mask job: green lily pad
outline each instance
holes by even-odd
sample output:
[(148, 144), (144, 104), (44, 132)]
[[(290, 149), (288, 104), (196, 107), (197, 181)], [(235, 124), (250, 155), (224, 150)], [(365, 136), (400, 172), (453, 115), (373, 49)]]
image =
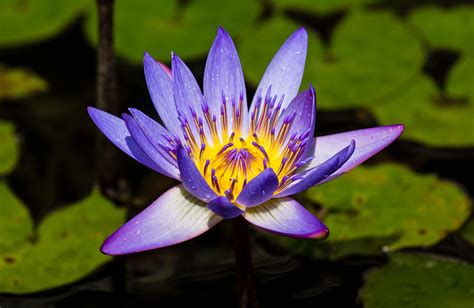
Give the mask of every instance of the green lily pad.
[(389, 250), (399, 249), (405, 247), (422, 246), (426, 247), (435, 244), (450, 232), (458, 229), (469, 215), (471, 208), (470, 201), (466, 194), (457, 186), (447, 181), (441, 180), (433, 175), (422, 175), (414, 173), (404, 166), (395, 164), (385, 164), (369, 168), (363, 166), (356, 168), (334, 183), (314, 188), (307, 191), (306, 195), (310, 200), (324, 205), (329, 211), (324, 221), (332, 231), (331, 241), (351, 240), (366, 237), (383, 237), (394, 236), (399, 237), (388, 246)]
[[(461, 83), (453, 85), (451, 90), (453, 94), (442, 95), (433, 82), (425, 77), (420, 75), (398, 90), (398, 94), (392, 97), (381, 100), (379, 106), (375, 106), (370, 110), (373, 112), (380, 124), (404, 123), (407, 128), (402, 136), (405, 139), (415, 140), (431, 146), (451, 147), (460, 146), (470, 146), (474, 145), (474, 122), (471, 117), (474, 113), (474, 101), (467, 96), (466, 92), (461, 91)], [(468, 81), (461, 79), (467, 87)]]
[(449, 9), (430, 6), (424, 7), (416, 10), (409, 16), (409, 20), (420, 29), (432, 47), (439, 48), (449, 48), (474, 54), (474, 7), (466, 5), (460, 5)]
[(277, 7), (277, 8), (295, 10), (309, 12), (319, 14), (325, 14), (337, 11), (345, 10), (356, 7), (359, 7), (365, 4), (376, 2), (376, 0), (321, 0), (317, 1), (311, 0), (271, 0)]
[[(188, 59), (206, 55), (216, 34), (217, 26), (222, 26), (234, 37), (239, 33), (240, 29), (250, 25), (257, 17), (260, 12), (259, 2), (252, 0), (230, 0), (225, 3), (215, 0), (200, 0), (185, 2), (174, 0), (155, 1), (151, 0), (122, 0), (116, 2), (115, 13), (115, 24), (116, 50), (119, 55), (135, 63), (142, 63), (144, 50), (148, 52), (157, 59), (169, 60), (171, 51), (176, 52), (180, 57)], [(86, 33), (92, 42), (97, 43), (97, 16), (95, 10), (91, 10), (86, 23)]]
[(9, 215), (0, 215), (0, 235), (2, 240), (0, 254), (0, 293), (13, 293), (17, 294), (35, 292), (63, 285), (74, 281), (86, 275), (111, 258), (101, 254), (99, 248), (104, 239), (124, 221), (125, 217), (124, 211), (115, 207), (96, 191), (82, 201), (53, 212), (39, 226), (36, 237), (32, 233), (32, 224), (26, 209), (7, 187), (4, 183), (0, 183), (0, 195), (3, 200), (0, 206), (2, 213), (6, 210)]
[(469, 243), (474, 246), (474, 219), (471, 219), (461, 230), (461, 236)]
[(54, 0), (43, 1), (33, 0), (2, 0), (0, 3), (0, 46), (4, 47), (30, 43), (46, 39), (52, 36), (59, 34), (63, 29), (74, 21), (91, 1), (87, 0), (70, 1)]
[(325, 257), (336, 258), (352, 254), (377, 254), (406, 247), (425, 247), (435, 244), (449, 233), (458, 229), (469, 216), (471, 209), (470, 199), (461, 189), (452, 183), (438, 178), (433, 175), (423, 175), (414, 173), (404, 166), (395, 164), (385, 164), (372, 167), (360, 166), (333, 182), (307, 190), (305, 196), (311, 201), (321, 205), (323, 209), (317, 213), (310, 201), (304, 205), (316, 214), (329, 228), (331, 233), (328, 239), (323, 242), (293, 240), (280, 237), (274, 238), (278, 243), (296, 252), (318, 258)]
[[(0, 255), (8, 254), (9, 252), (14, 251), (28, 241), (33, 229), (33, 225), (29, 215), (29, 212), (19, 199), (13, 194), (4, 181), (0, 181), (0, 207), (1, 211), (0, 220)], [(4, 263), (0, 257), (0, 264)]]
[(17, 162), (19, 154), (19, 150), (17, 138), (15, 134), (14, 126), (10, 123), (2, 121), (0, 121), (0, 175), (6, 174), (13, 170)]
[(456, 99), (456, 98), (465, 103), (465, 104), (474, 105), (474, 54), (472, 55), (464, 55), (455, 65), (450, 72), (447, 79), (447, 93), (451, 96)]
[(472, 307), (474, 300), (474, 265), (450, 259), (421, 254), (396, 253), (391, 256), (389, 263), (385, 266), (371, 271), (367, 274), (365, 284), (360, 291), (360, 296), (366, 308), (423, 308), (427, 307), (434, 308), (461, 308)]
[[(391, 93), (420, 71), (424, 58), (422, 49), (418, 41), (407, 29), (399, 19), (389, 12), (363, 12), (355, 11), (345, 18), (341, 24), (335, 29), (329, 48), (323, 51), (315, 35), (310, 34), (308, 54), (303, 87), (312, 82), (317, 90), (320, 109), (339, 109), (358, 106), (376, 104), (382, 98)], [(240, 47), (240, 53), (247, 79), (250, 83), (257, 84), (269, 61), (277, 50), (287, 34), (295, 30), (297, 26), (281, 17), (277, 17), (242, 35)]]
[(0, 99), (14, 99), (26, 97), (47, 90), (48, 86), (47, 82), (36, 74), (20, 68), (8, 68), (4, 66), (0, 65)]
[(306, 77), (311, 77), (317, 90), (321, 108), (328, 109), (337, 109), (365, 105), (377, 105), (380, 100), (390, 94), (396, 89), (419, 72), (424, 60), (424, 54), (417, 40), (411, 34), (397, 17), (388, 12), (375, 12), (369, 13), (355, 12), (350, 15), (335, 30), (328, 55), (317, 63), (309, 64), (308, 68), (310, 72)]

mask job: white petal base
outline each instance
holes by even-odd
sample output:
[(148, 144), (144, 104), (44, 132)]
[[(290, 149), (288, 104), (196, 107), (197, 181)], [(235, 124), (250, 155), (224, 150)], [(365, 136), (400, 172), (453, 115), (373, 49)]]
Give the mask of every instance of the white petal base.
[(329, 233), (328, 228), (323, 224), (312, 214), (294, 199), (285, 196), (284, 198), (272, 199), (258, 206), (248, 209), (243, 215), (246, 220), (255, 225), (269, 232), (290, 237), (297, 238), (322, 239), (326, 238)]
[(206, 208), (206, 204), (190, 195), (180, 184), (170, 189), (161, 196), (148, 207), (124, 225), (114, 233), (106, 240), (101, 248), (102, 253), (113, 255), (120, 255), (154, 249), (172, 245), (191, 239), (203, 233), (211, 228), (223, 219)]

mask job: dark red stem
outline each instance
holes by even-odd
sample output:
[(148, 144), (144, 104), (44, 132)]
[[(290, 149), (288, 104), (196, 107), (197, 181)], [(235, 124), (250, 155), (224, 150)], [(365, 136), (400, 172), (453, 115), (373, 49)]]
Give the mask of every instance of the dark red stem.
[(234, 218), (234, 248), (236, 268), (236, 275), (239, 292), (239, 308), (254, 308), (258, 307), (256, 293), (255, 277), (253, 271), (250, 246), (250, 239), (248, 223), (245, 219), (241, 217)]
[[(98, 29), (99, 33), (98, 42), (97, 75), (97, 107), (113, 114), (119, 113), (117, 94), (114, 47), (113, 46), (113, 14), (114, 0), (97, 0), (98, 16)], [(99, 183), (102, 189), (106, 194), (108, 189), (116, 187), (118, 176), (117, 152), (112, 144), (101, 135), (98, 144), (98, 162), (97, 166)]]

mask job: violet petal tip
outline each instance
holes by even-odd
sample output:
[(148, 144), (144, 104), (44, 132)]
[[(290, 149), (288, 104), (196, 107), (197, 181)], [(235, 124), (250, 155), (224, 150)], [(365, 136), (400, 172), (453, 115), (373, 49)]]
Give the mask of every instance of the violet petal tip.
[(306, 27), (301, 27), (297, 29), (294, 33), (300, 35), (302, 35), (306, 37), (308, 36), (307, 31), (305, 28)]
[(112, 250), (109, 249), (108, 240), (109, 239), (106, 239), (103, 244), (102, 244), (100, 248), (100, 252), (103, 254), (112, 256), (115, 255)]
[(228, 35), (228, 33), (222, 26), (218, 26), (217, 32), (218, 34), (219, 36), (219, 34)]
[(318, 230), (318, 231), (314, 233), (307, 237), (310, 239), (320, 240), (324, 240), (324, 239), (328, 238), (328, 237), (330, 233), (329, 229), (326, 226), (326, 228), (322, 230)]
[(93, 114), (96, 108), (92, 107), (93, 106), (89, 106), (86, 108), (88, 113), (91, 118), (93, 118)]

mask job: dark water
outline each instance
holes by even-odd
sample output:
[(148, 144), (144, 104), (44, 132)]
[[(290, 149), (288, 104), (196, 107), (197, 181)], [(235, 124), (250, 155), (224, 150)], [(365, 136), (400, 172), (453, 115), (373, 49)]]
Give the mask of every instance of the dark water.
[[(47, 80), (51, 87), (48, 93), (35, 98), (2, 103), (0, 116), (14, 122), (21, 140), (22, 153), (17, 168), (8, 178), (8, 182), (18, 196), (29, 206), (36, 223), (59, 206), (84, 198), (95, 184), (96, 155), (94, 148), (97, 131), (86, 113), (86, 106), (94, 104), (95, 90), (95, 52), (85, 40), (78, 21), (60, 36), (46, 42), (0, 52), (1, 61), (13, 66), (29, 67)], [(202, 236), (192, 241), (160, 250), (117, 258), (80, 281), (76, 283), (45, 292), (23, 296), (0, 295), (1, 308), (20, 307), (178, 307), (195, 305), (209, 307), (237, 307), (234, 272), (231, 222), (224, 222)], [(335, 262), (310, 260), (280, 250), (258, 236), (258, 231), (252, 230), (254, 263), (257, 280), (259, 302), (262, 307), (361, 307), (357, 292), (363, 281), (363, 274), (368, 268), (386, 263), (384, 258), (351, 257)], [(465, 170), (474, 156), (474, 149), (457, 149), (429, 148), (413, 142), (397, 142), (368, 163), (375, 163), (396, 158), (422, 173), (431, 172), (460, 183), (471, 195), (474, 189), (470, 174)], [(107, 192), (119, 205), (128, 207), (130, 217), (168, 188), (174, 185), (173, 181), (147, 170), (120, 153), (118, 157), (120, 167), (117, 187)], [(146, 89), (141, 67), (131, 66), (119, 58), (118, 65), (119, 92), (121, 111), (133, 106), (154, 115)], [(342, 112), (318, 112), (317, 134), (322, 134), (377, 125), (372, 116), (363, 110), (350, 110)], [(437, 80), (438, 84), (442, 88), (447, 69), (458, 59), (455, 52), (435, 49), (426, 59), (425, 71)], [(474, 261), (474, 249), (461, 240), (457, 234), (452, 234), (434, 247), (425, 250), (464, 259), (470, 262)], [(197, 77), (202, 76), (205, 60), (200, 59), (190, 63), (190, 67)], [(328, 24), (326, 36), (329, 41), (331, 25), (337, 22), (338, 16), (316, 22)], [(291, 16), (304, 21), (306, 17), (299, 12), (289, 12)], [(250, 97), (254, 89), (249, 89)]]

